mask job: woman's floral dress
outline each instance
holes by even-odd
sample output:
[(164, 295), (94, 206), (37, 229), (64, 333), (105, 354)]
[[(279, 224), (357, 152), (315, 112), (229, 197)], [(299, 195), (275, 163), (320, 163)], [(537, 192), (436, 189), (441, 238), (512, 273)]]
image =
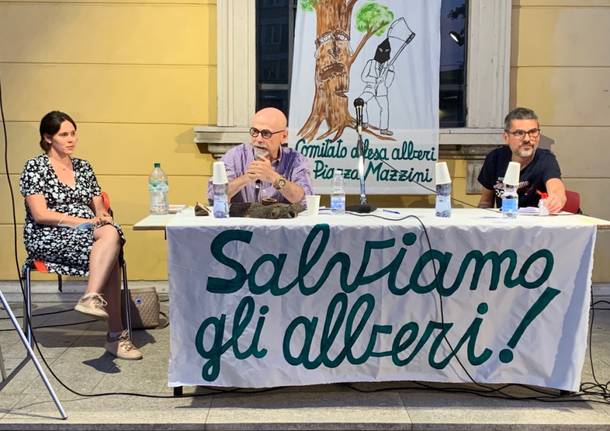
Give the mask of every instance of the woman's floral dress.
[[(20, 190), (24, 197), (39, 194), (45, 197), (48, 209), (82, 218), (95, 218), (92, 206), (92, 197), (101, 195), (101, 190), (90, 164), (85, 159), (71, 158), (75, 177), (75, 188), (62, 183), (58, 178), (46, 154), (27, 160), (20, 179)], [(26, 203), (26, 217), (24, 229), (24, 241), (28, 256), (28, 263), (35, 258), (45, 261), (50, 271), (66, 275), (84, 276), (88, 274), (89, 257), (93, 242), (93, 229), (80, 230), (68, 227), (38, 224), (34, 220)], [(119, 226), (115, 225), (123, 243), (125, 241), (124, 234)]]

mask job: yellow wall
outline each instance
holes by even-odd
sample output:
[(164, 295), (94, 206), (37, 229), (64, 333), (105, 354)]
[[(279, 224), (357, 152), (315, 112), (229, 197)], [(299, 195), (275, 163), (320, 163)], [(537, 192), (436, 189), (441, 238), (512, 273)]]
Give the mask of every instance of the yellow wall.
[[(10, 171), (17, 202), (17, 221), (23, 221), (23, 206), (16, 181), (25, 160), (38, 153), (37, 127), (40, 117), (49, 110), (61, 109), (75, 116), (81, 139), (77, 154), (92, 161), (102, 187), (110, 193), (118, 221), (123, 225), (128, 238), (127, 255), (130, 279), (166, 279), (166, 245), (160, 232), (132, 232), (131, 225), (147, 213), (146, 180), (153, 161), (159, 161), (170, 177), (170, 201), (188, 203), (203, 199), (205, 184), (211, 165), (211, 156), (199, 152), (193, 141), (192, 125), (216, 123), (216, 10), (215, 1), (144, 0), (117, 2), (98, 0), (62, 1), (0, 1), (0, 75), (8, 130)], [(568, 188), (581, 192), (583, 209), (593, 215), (610, 219), (609, 177), (610, 153), (604, 148), (610, 139), (610, 49), (605, 36), (610, 17), (610, 0), (513, 0), (511, 106), (528, 105), (540, 114), (543, 129), (558, 156)], [(0, 244), (0, 279), (16, 279), (12, 249), (12, 221), (9, 195), (2, 164), (0, 171)], [(599, 233), (594, 280), (610, 282), (610, 234)], [(465, 195), (465, 161), (450, 160), (455, 197), (476, 205), (478, 197)], [(378, 205), (430, 206), (429, 196), (411, 197), (376, 196), (369, 199)], [(22, 224), (18, 224), (18, 249), (23, 260)]]
[[(548, 138), (552, 150), (557, 154), (567, 188), (579, 192), (582, 200), (581, 205), (585, 213), (610, 220), (610, 194), (606, 193), (610, 186), (610, 152), (607, 147), (610, 142), (610, 45), (607, 40), (607, 30), (610, 23), (610, 0), (513, 0), (512, 37), (511, 106), (521, 105), (531, 107), (539, 114), (544, 135)], [(599, 282), (610, 282), (610, 232), (599, 231), (596, 251), (593, 279)]]
[[(9, 143), (9, 170), (16, 196), (20, 260), (24, 257), (21, 235), (23, 217), (23, 203), (18, 187), (18, 176), (26, 160), (40, 152), (37, 129), (40, 118), (48, 111), (58, 109), (69, 113), (77, 121), (80, 139), (76, 155), (91, 161), (103, 189), (109, 193), (118, 222), (123, 225), (128, 241), (126, 250), (130, 279), (163, 279), (167, 278), (166, 245), (162, 233), (133, 232), (131, 225), (147, 213), (147, 177), (154, 161), (159, 161), (170, 178), (170, 201), (189, 203), (202, 199), (204, 187), (211, 168), (211, 155), (200, 153), (193, 141), (193, 125), (216, 123), (216, 1), (145, 0), (114, 2), (101, 0), (57, 1), (0, 1), (0, 74)], [(16, 279), (13, 251), (11, 205), (3, 163), (0, 175), (0, 279)]]

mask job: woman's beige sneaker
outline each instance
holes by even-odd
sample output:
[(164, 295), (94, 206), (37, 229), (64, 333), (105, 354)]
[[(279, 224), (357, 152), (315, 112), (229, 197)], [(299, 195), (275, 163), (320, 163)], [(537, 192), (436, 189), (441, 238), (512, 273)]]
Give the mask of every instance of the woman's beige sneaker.
[(102, 320), (108, 320), (109, 316), (105, 309), (107, 302), (100, 294), (96, 293), (89, 293), (81, 297), (77, 303), (74, 309), (79, 312), (88, 315), (95, 317)]
[(111, 354), (118, 358), (122, 359), (133, 360), (137, 360), (142, 359), (143, 356), (141, 352), (134, 346), (129, 338), (128, 331), (124, 330), (116, 340), (111, 340), (107, 335), (107, 340), (105, 346), (106, 350)]

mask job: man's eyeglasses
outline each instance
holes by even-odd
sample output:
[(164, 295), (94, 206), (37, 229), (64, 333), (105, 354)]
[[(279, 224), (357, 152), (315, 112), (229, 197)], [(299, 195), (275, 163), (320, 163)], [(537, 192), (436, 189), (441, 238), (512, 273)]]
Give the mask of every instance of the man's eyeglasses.
[(535, 128), (527, 131), (518, 129), (514, 131), (510, 131), (506, 130), (505, 132), (521, 140), (523, 140), (527, 134), (528, 136), (529, 134), (530, 138), (536, 138), (540, 136), (541, 131), (539, 128)]
[(273, 135), (284, 131), (284, 129), (283, 129), (273, 132), (267, 129), (258, 130), (257, 128), (251, 127), (249, 131), (249, 132), (252, 137), (256, 137), (260, 134), (264, 139), (268, 139), (272, 137)]

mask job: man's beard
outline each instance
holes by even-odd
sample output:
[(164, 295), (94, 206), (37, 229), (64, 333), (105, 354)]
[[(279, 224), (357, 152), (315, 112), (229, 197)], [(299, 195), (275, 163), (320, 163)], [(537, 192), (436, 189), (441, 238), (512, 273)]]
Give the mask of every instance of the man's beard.
[(535, 151), (535, 147), (534, 146), (530, 144), (527, 148), (521, 147), (517, 150), (517, 155), (522, 158), (527, 158), (532, 157)]

